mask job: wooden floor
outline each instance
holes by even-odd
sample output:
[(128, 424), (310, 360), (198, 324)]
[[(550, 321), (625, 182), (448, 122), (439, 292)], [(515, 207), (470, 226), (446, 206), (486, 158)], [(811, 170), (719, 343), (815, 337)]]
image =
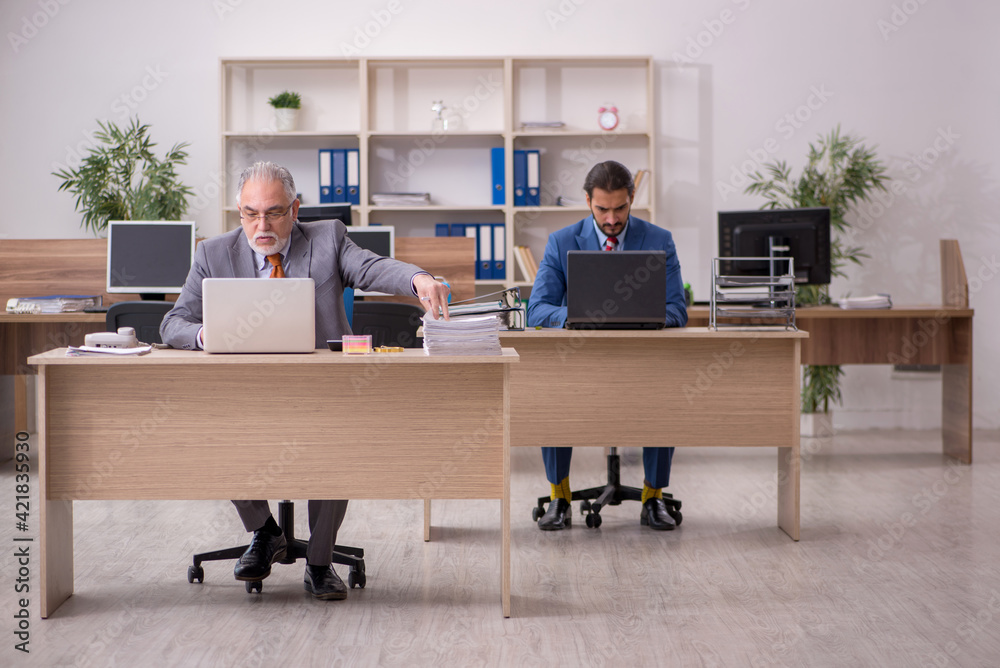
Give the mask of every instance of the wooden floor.
[[(499, 505), (497, 501), (435, 502), (433, 542), (422, 542), (422, 504), (415, 502), (352, 502), (339, 540), (367, 550), (368, 586), (341, 602), (314, 602), (302, 589), (303, 565), (276, 566), (261, 595), (248, 595), (232, 575), (232, 562), (207, 563), (205, 584), (188, 584), (185, 573), (192, 552), (245, 541), (233, 507), (226, 502), (76, 502), (76, 594), (48, 620), (39, 620), (37, 588), (30, 593), (30, 656), (15, 651), (16, 573), (13, 463), (0, 467), (0, 614), (1, 666), (495, 666), (997, 666), (1000, 657), (1000, 434), (976, 432), (974, 466), (957, 465), (941, 456), (939, 431), (868, 431), (803, 442), (802, 541), (795, 544), (776, 525), (773, 451), (688, 449), (676, 452), (672, 490), (684, 502), (684, 524), (678, 531), (657, 534), (638, 525), (638, 503), (606, 508), (602, 528), (589, 531), (579, 519), (569, 531), (543, 534), (529, 518), (534, 496), (547, 491), (538, 450), (515, 448), (512, 458), (512, 619), (502, 619), (499, 596)], [(571, 481), (578, 487), (599, 482), (604, 466), (601, 451), (577, 449)], [(639, 451), (626, 452), (623, 479), (630, 484), (642, 478)], [(38, 536), (36, 501), (27, 535)], [(299, 535), (306, 535), (304, 511), (297, 519)], [(37, 559), (30, 564), (33, 586), (39, 577)]]

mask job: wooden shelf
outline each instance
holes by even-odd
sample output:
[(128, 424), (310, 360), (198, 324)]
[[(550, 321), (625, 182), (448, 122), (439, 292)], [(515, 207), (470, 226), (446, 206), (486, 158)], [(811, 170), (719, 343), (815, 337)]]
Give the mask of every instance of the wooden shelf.
[[(358, 148), (361, 172), (361, 203), (353, 208), (355, 225), (393, 224), (399, 237), (433, 235), (435, 222), (506, 224), (505, 258), (512, 258), (514, 245), (527, 245), (541, 258), (548, 234), (588, 214), (582, 187), (587, 170), (598, 161), (616, 158), (631, 169), (655, 170), (654, 99), (654, 65), (647, 56), (573, 56), (563, 57), (298, 58), (294, 57), (221, 59), (221, 162), (226, 185), (222, 197), (222, 219), (227, 230), (240, 225), (233, 202), (240, 168), (254, 160), (269, 159), (284, 165), (293, 173), (305, 206), (319, 205), (317, 154), (319, 148)], [(513, 150), (524, 148), (540, 149), (541, 207), (513, 206)], [(285, 88), (299, 92), (304, 100), (299, 129), (276, 133), (267, 98)], [(436, 204), (418, 207), (372, 206), (372, 192), (430, 192)], [(506, 203), (490, 205), (492, 180), (490, 149), (505, 148)], [(597, 109), (616, 105), (621, 119), (617, 131), (605, 132), (597, 128)], [(432, 131), (434, 101), (443, 101), (458, 130)], [(515, 263), (507, 261), (506, 279), (479, 280), (477, 286), (528, 285), (516, 279)], [(648, 218), (655, 216), (655, 187), (643, 187), (646, 202), (634, 208)], [(523, 129), (521, 121), (558, 120), (567, 124), (563, 129)], [(582, 201), (578, 206), (554, 206), (558, 194)]]

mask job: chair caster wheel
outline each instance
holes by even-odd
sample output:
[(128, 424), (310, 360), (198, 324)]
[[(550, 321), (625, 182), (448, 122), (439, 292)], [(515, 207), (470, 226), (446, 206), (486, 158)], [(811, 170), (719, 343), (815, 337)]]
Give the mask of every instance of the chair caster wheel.
[(680, 511), (676, 511), (672, 512), (668, 511), (668, 514), (674, 519), (676, 526), (680, 526), (683, 520), (683, 516)]
[(262, 592), (262, 581), (258, 580), (259, 581), (245, 581), (245, 587), (247, 594), (252, 593), (255, 589), (258, 593)]
[(200, 566), (195, 566), (193, 565), (188, 567), (187, 574), (188, 583), (193, 583), (196, 579), (199, 583), (203, 583), (204, 577), (204, 569)]
[(362, 571), (357, 571), (352, 569), (349, 573), (348, 580), (348, 585), (353, 590), (356, 586), (364, 590), (366, 583), (366, 574)]
[(580, 502), (580, 514), (586, 514), (592, 511), (592, 503), (588, 500), (584, 500)]
[(593, 513), (586, 514), (586, 524), (588, 528), (599, 528), (602, 522), (601, 514), (591, 512)]
[(537, 522), (544, 513), (544, 510), (537, 506), (532, 509), (532, 521)]

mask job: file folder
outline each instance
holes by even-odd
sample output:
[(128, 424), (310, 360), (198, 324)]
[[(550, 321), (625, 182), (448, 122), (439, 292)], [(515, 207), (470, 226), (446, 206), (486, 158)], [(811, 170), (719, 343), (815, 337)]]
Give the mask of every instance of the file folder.
[(492, 190), (492, 204), (497, 205), (504, 205), (506, 196), (505, 187), (505, 169), (504, 158), (505, 148), (491, 148)]
[(505, 224), (492, 224), (493, 243), (492, 244), (493, 255), (492, 272), (492, 278), (502, 280), (506, 279), (505, 259)]
[(347, 201), (351, 204), (356, 205), (360, 205), (360, 158), (359, 149), (346, 149), (346, 173)]
[(467, 232), (471, 229), (477, 230), (477, 268), (475, 276), (476, 279), (485, 280), (492, 278), (492, 265), (493, 261), (492, 244), (492, 226), (488, 224), (480, 224), (467, 226)]
[(462, 237), (466, 236), (466, 225), (459, 223), (454, 223), (450, 225), (450, 236), (457, 237)]
[(525, 206), (540, 206), (540, 152), (537, 150), (528, 150), (526, 153), (526, 184), (527, 190), (525, 198)]
[(332, 150), (328, 149), (319, 149), (319, 202), (322, 204), (333, 203), (332, 180)]
[[(474, 267), (475, 271), (474, 278), (476, 279), (480, 278), (481, 273), (479, 258), (478, 225), (474, 224), (452, 224), (452, 236), (464, 236), (473, 239), (475, 250)], [(458, 229), (462, 230), (461, 234), (456, 233)]]
[(435, 225), (435, 237), (447, 237), (451, 235), (450, 231), (450, 227), (448, 223), (439, 223)]
[(332, 202), (336, 203), (347, 202), (346, 177), (346, 151), (343, 149), (334, 149), (332, 152), (332, 182), (333, 198)]
[(527, 194), (527, 155), (525, 150), (515, 150), (513, 164), (513, 183), (514, 195), (513, 200), (514, 206), (525, 206)]

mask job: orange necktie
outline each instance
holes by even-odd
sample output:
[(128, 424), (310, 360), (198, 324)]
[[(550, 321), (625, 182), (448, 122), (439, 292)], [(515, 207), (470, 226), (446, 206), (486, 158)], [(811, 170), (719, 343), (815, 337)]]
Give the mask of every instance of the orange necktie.
[(268, 278), (285, 278), (285, 274), (282, 267), (280, 253), (267, 255), (267, 259), (272, 265), (272, 271)]

